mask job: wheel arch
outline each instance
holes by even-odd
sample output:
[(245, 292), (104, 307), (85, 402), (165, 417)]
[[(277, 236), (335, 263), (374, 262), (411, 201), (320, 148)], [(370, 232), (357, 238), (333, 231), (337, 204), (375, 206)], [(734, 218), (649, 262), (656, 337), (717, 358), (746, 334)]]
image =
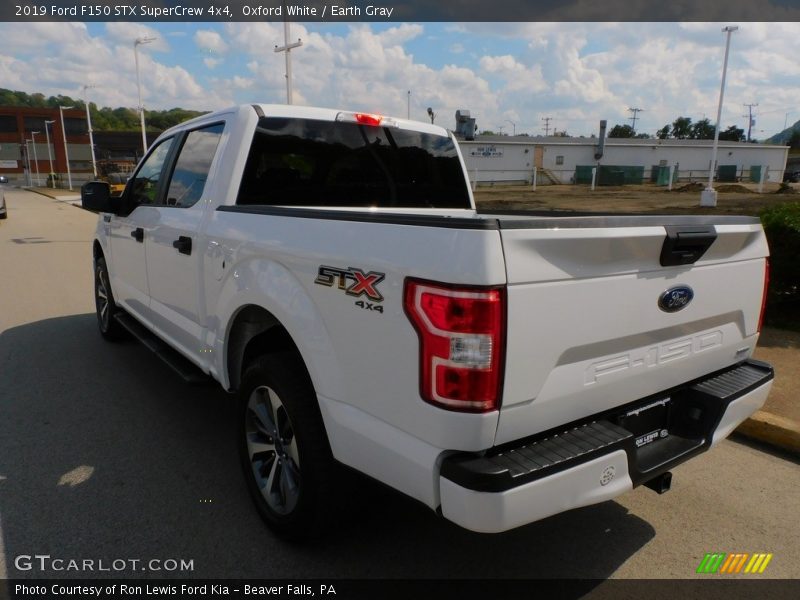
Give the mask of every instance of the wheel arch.
[(238, 390), (245, 362), (255, 350), (266, 352), (292, 350), (300, 356), (317, 394), (335, 398), (341, 397), (344, 389), (342, 368), (319, 307), (294, 273), (281, 263), (258, 256), (233, 263), (227, 271), (227, 276), (213, 305), (209, 344), (215, 348), (213, 371), (225, 388), (233, 393)]
[(235, 391), (239, 389), (244, 368), (254, 358), (260, 355), (281, 352), (290, 352), (297, 355), (305, 367), (306, 363), (299, 348), (288, 331), (270, 311), (258, 305), (250, 304), (241, 307), (234, 315), (229, 326), (226, 338), (225, 364), (230, 390)]

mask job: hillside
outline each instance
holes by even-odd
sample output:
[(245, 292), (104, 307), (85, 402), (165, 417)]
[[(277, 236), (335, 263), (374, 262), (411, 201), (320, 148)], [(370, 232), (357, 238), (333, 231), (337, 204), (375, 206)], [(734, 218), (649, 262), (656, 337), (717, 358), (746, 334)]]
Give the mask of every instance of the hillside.
[[(108, 107), (99, 108), (94, 103), (90, 103), (90, 111), (93, 129), (99, 131), (139, 131), (139, 114), (135, 108), (123, 107), (114, 108)], [(82, 100), (60, 95), (47, 97), (39, 93), (32, 94), (0, 88), (0, 106), (47, 108), (56, 108), (60, 105), (69, 106), (85, 110), (85, 104)], [(180, 108), (175, 108), (164, 111), (155, 111), (145, 110), (147, 129), (154, 131), (161, 131), (204, 113)]]
[(800, 121), (796, 121), (793, 125), (774, 135), (766, 140), (766, 143), (777, 144), (787, 144), (791, 137), (794, 132), (800, 132)]

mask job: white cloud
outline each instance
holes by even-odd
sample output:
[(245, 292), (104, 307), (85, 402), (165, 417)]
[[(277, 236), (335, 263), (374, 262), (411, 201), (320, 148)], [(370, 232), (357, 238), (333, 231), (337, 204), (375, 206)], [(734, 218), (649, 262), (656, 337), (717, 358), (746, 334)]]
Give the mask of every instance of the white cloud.
[(255, 82), (254, 80), (238, 76), (234, 76), (231, 81), (233, 86), (238, 89), (250, 89), (254, 86)]
[(422, 34), (424, 30), (423, 26), (416, 24), (410, 24), (404, 23), (399, 26), (391, 28), (379, 34), (380, 39), (385, 46), (401, 45), (418, 37)]
[[(355, 23), (343, 30), (322, 25), (293, 23), (292, 38), (302, 38), (304, 46), (292, 51), (295, 99), (298, 103), (367, 110), (405, 116), (410, 89), (412, 118), (426, 120), (425, 108), (432, 106), (440, 124), (452, 127), (455, 109), (469, 109), (483, 128), (496, 129), (508, 119), (516, 123), (517, 132), (539, 133), (543, 117), (552, 117), (556, 127), (574, 134), (591, 134), (602, 117), (612, 124), (628, 122), (628, 107), (643, 108), (636, 129), (652, 132), (681, 114), (696, 119), (715, 116), (725, 36), (719, 23), (533, 23), (398, 24), (384, 28)], [(0, 86), (48, 95), (78, 95), (85, 83), (99, 86), (89, 92), (97, 104), (134, 107), (137, 102), (132, 40), (146, 34), (159, 39), (139, 48), (144, 103), (150, 108), (219, 108), (241, 101), (285, 102), (285, 54), (273, 52), (276, 45), (284, 43), (282, 22), (228, 23), (218, 29), (192, 26), (176, 32), (154, 24), (108, 23), (102, 30), (79, 23), (50, 23), (0, 24)], [(768, 135), (782, 128), (787, 111), (796, 120), (796, 99), (800, 92), (800, 23), (743, 23), (732, 38), (723, 124), (744, 123), (742, 104), (755, 102), (758, 125)]]
[(218, 32), (210, 30), (199, 30), (195, 32), (194, 39), (195, 43), (201, 50), (217, 54), (224, 54), (228, 49), (228, 44), (224, 41), (222, 37)]
[(110, 22), (105, 25), (109, 38), (120, 44), (126, 44), (133, 47), (134, 43), (137, 38), (151, 38), (152, 41), (140, 46), (140, 48), (146, 48), (150, 51), (163, 52), (167, 52), (171, 49), (164, 35), (159, 35), (159, 31), (142, 23), (114, 22)]
[(533, 94), (545, 91), (549, 88), (543, 77), (541, 65), (537, 64), (529, 67), (519, 62), (512, 55), (504, 55), (500, 56), (485, 56), (480, 59), (479, 64), (484, 71), (500, 76), (504, 82), (504, 92), (525, 92)]

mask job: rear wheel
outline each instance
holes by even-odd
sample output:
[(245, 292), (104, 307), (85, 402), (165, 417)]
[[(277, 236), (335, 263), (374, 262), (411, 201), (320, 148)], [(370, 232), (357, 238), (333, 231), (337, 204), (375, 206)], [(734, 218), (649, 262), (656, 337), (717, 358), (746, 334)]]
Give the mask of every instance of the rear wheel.
[(240, 458), (250, 493), (261, 516), (274, 531), (288, 538), (306, 538), (319, 534), (326, 526), (333, 499), (335, 461), (332, 457), (313, 386), (303, 364), (297, 356), (289, 353), (263, 355), (253, 361), (245, 371), (241, 385), (239, 419)]
[(95, 295), (96, 311), (100, 333), (106, 340), (115, 341), (124, 337), (125, 331), (113, 316), (119, 309), (115, 303), (109, 282), (108, 271), (104, 257), (101, 256), (95, 259)]

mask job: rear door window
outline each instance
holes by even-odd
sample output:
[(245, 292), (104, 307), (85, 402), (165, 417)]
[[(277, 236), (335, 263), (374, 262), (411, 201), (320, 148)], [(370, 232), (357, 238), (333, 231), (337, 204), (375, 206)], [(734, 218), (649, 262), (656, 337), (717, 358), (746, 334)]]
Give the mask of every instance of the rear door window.
[(449, 137), (393, 128), (317, 120), (265, 117), (260, 120), (250, 150), (236, 203), (289, 206), (351, 207), (454, 208), (470, 208), (468, 189), (455, 146)]

